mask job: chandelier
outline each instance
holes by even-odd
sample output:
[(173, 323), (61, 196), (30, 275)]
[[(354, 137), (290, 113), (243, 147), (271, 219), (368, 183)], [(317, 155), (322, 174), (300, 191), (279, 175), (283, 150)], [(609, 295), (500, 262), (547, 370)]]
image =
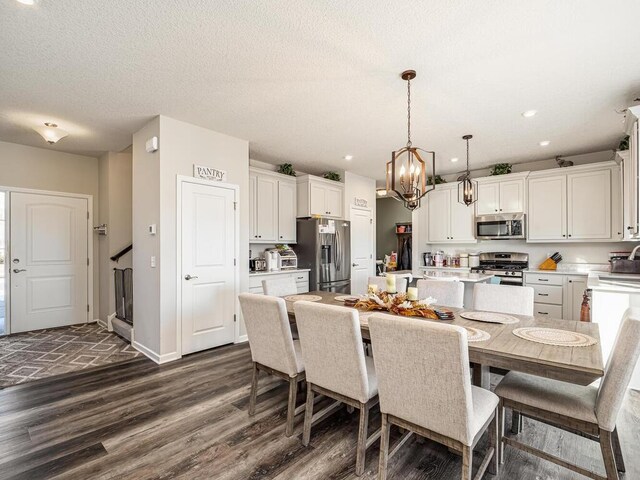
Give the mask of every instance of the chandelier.
[(461, 180), (458, 186), (458, 202), (469, 206), (476, 202), (478, 198), (477, 194), (478, 188), (477, 182), (471, 179), (469, 167), (469, 141), (472, 137), (472, 135), (465, 135), (461, 138), (466, 141), (467, 158), (466, 161), (466, 171), (460, 180)]
[[(407, 142), (405, 147), (393, 152), (391, 161), (387, 163), (386, 178), (386, 187), (388, 192), (394, 195), (397, 200), (402, 201), (405, 207), (412, 211), (420, 207), (420, 201), (426, 194), (435, 188), (435, 154), (436, 153), (412, 146), (411, 137), (411, 80), (416, 77), (416, 71), (408, 70), (401, 73), (401, 78), (407, 82)], [(427, 163), (423, 160), (423, 156), (429, 161), (431, 170), (429, 177), (427, 175)]]

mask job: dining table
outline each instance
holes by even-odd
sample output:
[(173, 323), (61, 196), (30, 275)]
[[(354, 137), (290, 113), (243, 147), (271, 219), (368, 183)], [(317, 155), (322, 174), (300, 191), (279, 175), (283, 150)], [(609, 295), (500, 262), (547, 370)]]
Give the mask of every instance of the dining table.
[[(466, 309), (443, 307), (454, 313), (454, 320), (423, 319), (425, 320), (484, 330), (491, 336), (487, 339), (468, 343), (469, 360), (473, 365), (472, 381), (475, 385), (490, 389), (490, 369), (494, 368), (525, 373), (581, 385), (588, 385), (604, 375), (603, 359), (601, 350), (598, 324), (594, 323), (564, 320), (542, 316), (510, 315), (520, 320), (516, 323), (506, 324), (490, 323), (466, 319), (459, 315)], [(515, 328), (537, 327), (558, 329), (585, 334), (594, 338), (596, 343), (589, 346), (562, 346), (542, 344), (516, 336), (513, 332)], [(322, 298), (316, 303), (344, 306), (344, 302), (336, 299), (340, 294), (322, 291), (312, 291), (299, 297), (304, 299), (304, 295), (312, 295)], [(368, 322), (364, 316), (360, 320), (363, 341), (370, 341)], [(291, 322), (295, 324), (294, 301), (286, 301), (287, 311)], [(397, 316), (399, 322), (408, 317)], [(384, 311), (378, 313), (390, 313)]]

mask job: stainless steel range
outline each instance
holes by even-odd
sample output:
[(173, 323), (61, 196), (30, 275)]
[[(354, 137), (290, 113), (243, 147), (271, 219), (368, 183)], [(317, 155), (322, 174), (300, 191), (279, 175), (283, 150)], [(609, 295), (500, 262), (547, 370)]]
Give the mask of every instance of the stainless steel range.
[(477, 272), (485, 274), (492, 274), (500, 278), (501, 284), (523, 286), (523, 271), (528, 268), (528, 261), (529, 257), (527, 253), (507, 252), (486, 252), (479, 255), (479, 266), (471, 269), (472, 272)]

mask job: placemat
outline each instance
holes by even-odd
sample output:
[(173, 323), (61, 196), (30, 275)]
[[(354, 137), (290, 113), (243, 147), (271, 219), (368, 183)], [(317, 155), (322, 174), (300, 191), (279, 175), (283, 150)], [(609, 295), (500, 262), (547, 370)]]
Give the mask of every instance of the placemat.
[(340, 302), (344, 302), (350, 299), (354, 301), (357, 301), (359, 298), (357, 296), (351, 295), (339, 295), (334, 298), (335, 301)]
[(483, 330), (477, 329), (473, 327), (464, 327), (468, 333), (468, 341), (469, 343), (485, 341), (491, 338), (491, 335), (487, 332)]
[(582, 333), (570, 331), (549, 328), (535, 327), (526, 327), (513, 330), (513, 334), (521, 338), (534, 342), (556, 346), (579, 347), (584, 347), (597, 344), (597, 340), (590, 336)]
[(283, 298), (287, 301), (293, 302), (300, 301), (305, 301), (316, 302), (322, 300), (322, 297), (315, 295), (310, 295), (301, 294), (297, 295), (290, 295)]
[(465, 311), (458, 314), (463, 318), (476, 321), (491, 323), (506, 324), (514, 324), (519, 322), (519, 319), (510, 315), (505, 314), (496, 312), (474, 311)]

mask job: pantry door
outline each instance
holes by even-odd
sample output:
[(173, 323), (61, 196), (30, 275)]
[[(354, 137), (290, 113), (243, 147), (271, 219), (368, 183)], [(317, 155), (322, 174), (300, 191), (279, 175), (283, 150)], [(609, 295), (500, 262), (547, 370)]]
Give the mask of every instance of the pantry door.
[(15, 333), (78, 324), (87, 323), (90, 307), (88, 283), (89, 267), (88, 244), (88, 199), (35, 193), (11, 192), (10, 197), (10, 299), (10, 323), (11, 333)]
[(238, 244), (237, 225), (237, 187), (224, 184), (204, 183), (182, 180), (180, 217), (181, 249), (180, 281), (181, 289), (181, 333), (182, 355), (235, 342), (236, 305), (238, 293), (237, 282), (238, 277), (237, 258)]
[(367, 293), (368, 278), (374, 275), (374, 262), (373, 258), (374, 252), (374, 229), (372, 211), (369, 209), (351, 207), (350, 213), (351, 229), (351, 257), (352, 261), (351, 272), (351, 295), (363, 294)]

